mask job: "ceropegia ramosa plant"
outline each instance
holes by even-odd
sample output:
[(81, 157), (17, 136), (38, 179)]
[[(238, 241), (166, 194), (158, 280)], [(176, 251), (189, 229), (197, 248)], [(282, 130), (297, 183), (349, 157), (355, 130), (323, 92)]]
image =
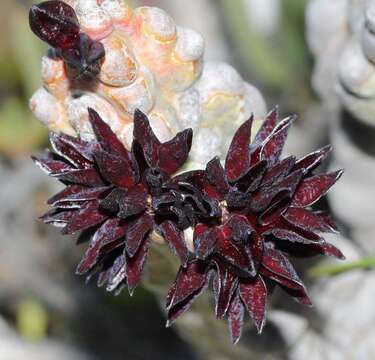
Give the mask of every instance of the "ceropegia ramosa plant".
[[(81, 125), (84, 130), (74, 137), (61, 133), (51, 133), (52, 150), (34, 159), (38, 166), (65, 185), (64, 189), (48, 200), (53, 209), (42, 217), (43, 221), (62, 228), (62, 234), (82, 233), (78, 242), (89, 241), (87, 250), (76, 272), (90, 278), (97, 275), (99, 285), (106, 285), (107, 290), (118, 293), (126, 286), (131, 294), (141, 279), (142, 272), (152, 242), (159, 244), (165, 241), (181, 263), (176, 280), (168, 292), (166, 306), (169, 325), (190, 308), (195, 298), (207, 288), (212, 286), (216, 316), (228, 318), (232, 342), (237, 342), (240, 338), (245, 309), (249, 314), (260, 334), (264, 325), (267, 298), (276, 284), (302, 304), (311, 304), (304, 285), (287, 256), (310, 256), (319, 254), (343, 258), (342, 253), (322, 238), (321, 233), (337, 231), (329, 215), (311, 209), (312, 205), (337, 181), (342, 172), (314, 175), (314, 171), (329, 154), (331, 147), (325, 147), (299, 160), (292, 156), (280, 159), (288, 131), (293, 122), (293, 117), (278, 122), (276, 110), (269, 114), (251, 143), (252, 118), (244, 123), (235, 134), (223, 167), (218, 157), (211, 160), (204, 170), (183, 172), (177, 175), (187, 160), (192, 143), (192, 129), (184, 130), (167, 142), (161, 142), (154, 133), (147, 116), (139, 110), (134, 111), (134, 128), (131, 147), (126, 148), (119, 136), (110, 126), (110, 119), (102, 119), (94, 109), (88, 107), (89, 121)], [(69, 73), (69, 86), (64, 90), (78, 88), (73, 97), (80, 96), (80, 91), (94, 91), (98, 81), (102, 87), (105, 82), (101, 77), (101, 66), (115, 57), (106, 55), (102, 42), (83, 32), (73, 7), (62, 1), (53, 0), (33, 6), (30, 12), (30, 25), (35, 34), (53, 48), (51, 56), (64, 61), (63, 73)], [(144, 9), (136, 17), (125, 11), (113, 36), (126, 34), (131, 38), (150, 28), (146, 26), (141, 27)], [(175, 63), (179, 57), (175, 55), (185, 47), (179, 46), (172, 52), (170, 65)], [(193, 230), (193, 239), (185, 238), (186, 229)], [(163, 60), (167, 56), (159, 56), (162, 65), (159, 70), (166, 68)], [(94, 87), (86, 86), (86, 79), (93, 80)], [(105, 3), (99, 0), (93, 3), (101, 6)], [(95, 136), (84, 139), (86, 132)], [(118, 86), (116, 79), (112, 78), (114, 87)], [(171, 39), (164, 39), (168, 47)], [(59, 132), (65, 127), (55, 127)]]
[[(293, 156), (279, 160), (293, 117), (278, 122), (276, 110), (270, 113), (250, 144), (252, 118), (244, 123), (235, 134), (223, 168), (218, 157), (209, 162), (205, 170), (191, 171), (174, 176), (187, 159), (192, 139), (192, 130), (185, 130), (166, 143), (161, 143), (154, 134), (147, 117), (139, 109), (134, 116), (134, 138), (131, 150), (127, 150), (108, 126), (93, 109), (89, 109), (89, 118), (97, 140), (88, 142), (62, 134), (51, 134), (52, 151), (34, 159), (39, 167), (66, 185), (65, 189), (47, 201), (54, 208), (42, 217), (43, 221), (61, 227), (64, 235), (80, 231), (91, 234), (87, 251), (77, 270), (77, 274), (98, 275), (98, 285), (106, 284), (107, 290), (119, 292), (126, 286), (131, 294), (140, 280), (151, 242), (162, 237), (180, 259), (181, 267), (167, 297), (168, 325), (190, 308), (194, 299), (212, 282), (217, 317), (228, 317), (232, 342), (237, 342), (240, 337), (245, 309), (249, 313), (259, 333), (264, 327), (267, 297), (276, 284), (305, 306), (311, 304), (304, 285), (287, 256), (309, 256), (320, 254), (343, 258), (341, 251), (321, 238), (321, 233), (337, 231), (335, 225), (327, 214), (314, 211), (310, 208), (341, 177), (342, 171), (316, 175), (312, 173), (330, 153), (330, 147), (325, 147), (298, 160)], [(183, 231), (190, 227), (194, 229), (193, 246), (189, 247)]]

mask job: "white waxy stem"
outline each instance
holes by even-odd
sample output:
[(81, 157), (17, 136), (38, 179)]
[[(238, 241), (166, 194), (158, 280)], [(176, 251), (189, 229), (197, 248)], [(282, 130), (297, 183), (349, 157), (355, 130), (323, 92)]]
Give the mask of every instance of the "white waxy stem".
[(132, 11), (128, 5), (126, 4), (124, 0), (102, 0), (100, 3), (100, 7), (111, 17), (114, 22), (119, 23), (126, 22), (130, 19), (132, 12)]
[(73, 136), (77, 135), (74, 130), (66, 120), (63, 107), (43, 86), (40, 89), (36, 91), (30, 100), (29, 104), (30, 108), (36, 117), (40, 119), (40, 121), (52, 131), (57, 132), (61, 131)]
[(211, 160), (215, 156), (219, 156), (223, 157), (223, 153), (221, 151), (221, 147), (223, 140), (221, 130), (219, 127), (213, 127), (209, 128), (201, 128), (194, 135), (191, 152), (189, 153), (192, 159), (201, 163), (206, 163)]
[(196, 61), (202, 58), (204, 51), (204, 40), (201, 34), (197, 33), (197, 32), (190, 29), (181, 27), (177, 27), (177, 40), (175, 50), (176, 53), (181, 60), (187, 62), (191, 62)]
[(69, 95), (69, 91), (70, 85), (69, 81), (66, 76), (64, 62), (60, 59), (56, 58), (52, 58), (48, 56), (43, 56), (42, 60), (41, 73), (43, 82), (46, 87), (50, 93), (58, 99), (62, 100)]
[(254, 86), (248, 83), (245, 83), (245, 87), (244, 106), (245, 110), (243, 116), (244, 114), (244, 120), (248, 120), (246, 118), (249, 113), (253, 114), (255, 119), (264, 119), (267, 112), (267, 108), (266, 103), (263, 97), (258, 89)]
[(201, 114), (200, 95), (197, 89), (191, 88), (180, 94), (177, 94), (174, 100), (175, 106), (179, 115), (179, 119), (181, 123), (181, 128), (186, 128), (190, 127), (194, 130), (198, 128), (199, 126)]
[(156, 40), (162, 42), (169, 42), (175, 39), (176, 35), (176, 26), (173, 19), (163, 10), (156, 7), (140, 7), (135, 10), (135, 13), (140, 16), (143, 20), (142, 24), (144, 32), (152, 37)]
[(105, 58), (98, 78), (105, 84), (116, 87), (122, 87), (127, 86), (133, 83), (137, 76), (137, 65), (135, 60), (125, 43), (125, 39), (114, 33), (113, 32), (110, 36), (103, 40), (103, 43), (105, 51)]
[(375, 33), (371, 32), (367, 27), (363, 27), (362, 34), (361, 43), (363, 51), (368, 60), (372, 62), (373, 63), (375, 63)]
[(193, 242), (194, 234), (194, 229), (191, 227), (190, 227), (185, 230), (184, 231), (184, 237), (186, 245), (188, 249), (191, 253), (194, 253), (195, 249), (194, 248), (194, 240)]
[(121, 87), (110, 87), (100, 86), (99, 90), (103, 89), (104, 94), (125, 113), (132, 115), (137, 108), (146, 113), (148, 113), (154, 107), (154, 96), (155, 92), (153, 76), (146, 67), (142, 67), (139, 72), (139, 75), (133, 83), (128, 86)]
[(363, 52), (359, 42), (354, 37), (351, 42), (348, 43), (341, 57), (339, 65), (339, 79), (347, 89), (360, 97), (370, 97), (375, 96), (375, 66), (368, 61)]
[(67, 98), (65, 102), (65, 106), (67, 111), (67, 115), (72, 125), (83, 140), (92, 140), (94, 137), (93, 131), (88, 118), (88, 108), (93, 108), (111, 128), (114, 132), (119, 133), (122, 129), (124, 124), (120, 120), (118, 115), (112, 105), (97, 95), (92, 93), (85, 93), (80, 96), (78, 95)]
[(78, 0), (75, 9), (81, 26), (81, 30), (87, 33), (91, 38), (96, 39), (101, 39), (111, 33), (113, 29), (113, 25), (112, 20), (109, 14), (103, 9), (99, 6), (96, 0)]

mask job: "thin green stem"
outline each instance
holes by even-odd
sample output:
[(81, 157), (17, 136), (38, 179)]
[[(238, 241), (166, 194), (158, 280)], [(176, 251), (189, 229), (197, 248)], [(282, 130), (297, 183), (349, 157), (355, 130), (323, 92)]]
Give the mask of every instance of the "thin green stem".
[(312, 268), (309, 272), (310, 277), (319, 277), (332, 276), (340, 274), (346, 272), (356, 270), (367, 270), (375, 268), (375, 257), (365, 257), (360, 260), (349, 262), (343, 264), (323, 265)]

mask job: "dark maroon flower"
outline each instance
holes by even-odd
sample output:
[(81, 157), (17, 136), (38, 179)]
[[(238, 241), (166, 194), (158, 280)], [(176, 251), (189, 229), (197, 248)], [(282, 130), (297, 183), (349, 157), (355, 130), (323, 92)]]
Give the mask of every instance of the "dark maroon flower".
[[(182, 265), (186, 266), (189, 254), (183, 235), (183, 227), (179, 226), (176, 212), (181, 211), (183, 205), (174, 199), (181, 196), (176, 188), (172, 194), (170, 187), (164, 185), (171, 181), (170, 177), (185, 163), (191, 146), (192, 134), (191, 129), (180, 132), (170, 141), (162, 143), (156, 138), (146, 116), (137, 110), (134, 117), (134, 139), (131, 152), (127, 150), (108, 126), (93, 109), (89, 109), (89, 118), (96, 137), (96, 141), (88, 142), (62, 134), (51, 134), (51, 141), (53, 152), (34, 159), (39, 166), (51, 176), (56, 178), (66, 185), (65, 189), (47, 201), (54, 209), (42, 217), (44, 222), (62, 227), (62, 234), (72, 234), (82, 230), (85, 235), (91, 234), (89, 246), (83, 259), (77, 269), (77, 274), (92, 274), (99, 273), (98, 285), (106, 283), (108, 291), (119, 290), (126, 284), (131, 294), (140, 279), (141, 273), (148, 253), (152, 232), (156, 231), (163, 236), (173, 251), (180, 258)], [(162, 204), (155, 199), (166, 198), (171, 195), (169, 201)]]
[(313, 171), (327, 156), (332, 148), (325, 147), (299, 160), (292, 156), (279, 160), (290, 127), (294, 120), (293, 116), (277, 123), (277, 110), (270, 113), (252, 142), (250, 143), (252, 119), (244, 123), (237, 131), (233, 139), (223, 168), (218, 158), (213, 159), (207, 166), (205, 174), (199, 174), (193, 185), (220, 208), (215, 217), (203, 220), (195, 226), (194, 241), (196, 259), (189, 261), (187, 267), (181, 268), (167, 298), (168, 325), (190, 308), (193, 301), (208, 285), (212, 277), (216, 306), (216, 316), (228, 318), (231, 336), (234, 343), (241, 337), (242, 321), (246, 309), (260, 334), (265, 323), (266, 299), (274, 285), (278, 285), (300, 303), (307, 305), (311, 304), (302, 281), (298, 276), (287, 256), (310, 256), (318, 254), (344, 258), (340, 251), (321, 237), (320, 233), (336, 231), (335, 225), (328, 215), (315, 211), (310, 208), (341, 176), (342, 170), (327, 174), (314, 175)]
[(102, 61), (105, 55), (104, 47), (100, 42), (90, 39), (88, 35), (80, 31), (79, 21), (73, 8), (62, 1), (52, 0), (54, 1), (46, 1), (31, 7), (29, 14), (29, 21), (31, 29), (40, 39), (48, 44), (57, 51), (57, 55), (62, 57), (67, 65), (69, 71), (75, 79), (85, 76), (94, 76), (99, 73)]

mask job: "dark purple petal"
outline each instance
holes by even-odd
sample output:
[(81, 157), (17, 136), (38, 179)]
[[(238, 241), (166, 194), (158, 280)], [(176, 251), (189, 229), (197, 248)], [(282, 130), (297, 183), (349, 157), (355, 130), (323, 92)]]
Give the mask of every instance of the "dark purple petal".
[(267, 116), (258, 132), (257, 133), (252, 143), (251, 144), (251, 149), (255, 149), (260, 146), (267, 137), (271, 134), (277, 123), (278, 119), (278, 109), (276, 106)]
[(137, 286), (141, 278), (141, 276), (148, 253), (150, 245), (151, 240), (148, 235), (143, 242), (138, 251), (133, 257), (128, 259), (126, 271), (128, 289), (130, 295), (132, 295), (136, 286)]
[(218, 287), (216, 290), (216, 305), (215, 312), (217, 317), (223, 317), (227, 312), (230, 305), (230, 302), (238, 284), (238, 278), (228, 267), (224, 265), (219, 261), (214, 261), (217, 268), (217, 272), (216, 276), (218, 277), (217, 281)]
[(122, 158), (130, 167), (132, 163), (131, 155), (129, 151), (125, 148), (121, 141), (120, 141), (107, 123), (103, 121), (97, 112), (91, 108), (88, 109), (89, 115), (89, 119), (96, 137), (104, 151), (111, 154)]
[(51, 154), (46, 153), (48, 154), (44, 154), (41, 156), (32, 156), (32, 158), (36, 165), (43, 171), (48, 175), (53, 176), (57, 176), (66, 172), (73, 170), (74, 168), (70, 165), (65, 162), (58, 160), (53, 159), (50, 155)]
[(107, 281), (107, 285), (106, 290), (109, 292), (115, 291), (124, 282), (126, 278), (126, 271), (127, 263), (126, 256), (127, 255), (123, 254), (120, 256), (118, 256), (114, 262), (113, 266), (112, 266), (108, 275)]
[(97, 202), (89, 202), (87, 206), (77, 211), (67, 224), (62, 230), (62, 234), (66, 235), (76, 233), (74, 232), (85, 230), (91, 227), (98, 225), (108, 218), (108, 216), (99, 210)]
[(104, 192), (108, 190), (108, 187), (90, 188), (84, 186), (78, 185), (70, 185), (57, 194), (50, 198), (47, 202), (50, 206), (58, 207), (62, 206), (67, 202), (73, 202), (79, 204), (88, 201), (95, 200)]
[(332, 146), (328, 145), (312, 153), (307, 155), (303, 158), (297, 161), (295, 165), (294, 170), (300, 169), (304, 170), (305, 173), (310, 172), (312, 171), (322, 163), (332, 151)]
[(236, 214), (235, 214), (230, 217), (226, 224), (231, 228), (231, 239), (234, 243), (241, 244), (248, 244), (250, 239), (250, 238), (255, 231), (245, 216)]
[(128, 188), (134, 185), (136, 180), (134, 175), (134, 171), (128, 161), (125, 160), (121, 157), (114, 155), (102, 150), (97, 150), (99, 151), (95, 151), (95, 159), (99, 167), (100, 172), (105, 179), (109, 182), (119, 187)]
[(223, 226), (217, 229), (217, 239), (216, 253), (222, 258), (230, 264), (239, 269), (249, 274), (251, 267), (251, 261), (243, 245), (235, 244), (231, 241), (232, 232), (228, 224)]
[(225, 171), (228, 177), (229, 181), (234, 181), (242, 175), (247, 172), (250, 166), (251, 157), (250, 152), (250, 147), (251, 129), (253, 121), (253, 115), (249, 120), (244, 123), (236, 132), (234, 136), (228, 151), (225, 163)]
[(103, 247), (125, 236), (126, 231), (127, 227), (121, 223), (119, 219), (113, 218), (115, 219), (110, 219), (103, 223), (100, 227), (95, 233), (91, 240), (88, 248), (83, 258), (77, 268), (76, 273), (80, 275), (84, 274), (91, 270), (97, 263)]
[[(317, 242), (317, 240), (306, 238), (295, 232), (283, 229), (273, 229), (263, 233), (264, 236), (268, 235), (272, 235), (277, 239), (283, 241), (288, 241), (294, 243), (298, 243), (308, 245), (312, 244)], [(318, 242), (323, 240), (322, 239), (318, 237)]]
[(179, 258), (184, 268), (187, 264), (189, 252), (186, 244), (183, 232), (179, 230), (175, 223), (168, 221), (164, 221), (159, 227), (163, 236), (169, 245), (171, 249)]
[(93, 164), (87, 159), (78, 152), (75, 147), (70, 144), (74, 144), (74, 140), (68, 139), (71, 141), (67, 141), (67, 135), (51, 133), (50, 136), (50, 142), (53, 149), (55, 153), (56, 153), (67, 160), (72, 164), (77, 167), (82, 169), (86, 168), (91, 168)]
[(215, 188), (220, 194), (224, 194), (228, 192), (229, 188), (229, 183), (228, 185), (227, 179), (224, 168), (221, 165), (219, 157), (215, 157), (207, 164), (206, 169), (207, 176), (208, 180)]
[(42, 40), (46, 42), (51, 46), (57, 48), (65, 48), (73, 46), (77, 41), (80, 29), (78, 19), (73, 8), (62, 1), (46, 1), (42, 3), (31, 7), (29, 15), (29, 22), (31, 30)]
[(73, 216), (75, 216), (76, 211), (63, 211), (54, 209), (41, 216), (40, 219), (46, 224), (50, 224), (57, 227), (62, 227), (66, 225)]
[(126, 249), (129, 256), (131, 258), (136, 254), (142, 242), (153, 228), (153, 219), (149, 214), (145, 213), (132, 223), (129, 226), (126, 233)]
[(298, 301), (306, 305), (310, 305), (311, 302), (306, 292), (306, 289), (303, 283), (295, 271), (294, 268), (287, 258), (280, 251), (273, 249), (270, 248), (266, 249), (264, 254), (262, 266), (259, 272), (264, 276), (280, 284), (284, 288), (294, 293), (293, 297)]
[(329, 174), (319, 175), (313, 176), (303, 180), (298, 187), (296, 191), (291, 205), (297, 207), (306, 207), (311, 205), (316, 202), (320, 198), (325, 195), (328, 190), (332, 187), (341, 176), (344, 170), (340, 170)]
[(158, 150), (158, 164), (159, 168), (166, 172), (167, 174), (171, 175), (181, 168), (186, 161), (192, 144), (192, 138), (193, 134), (192, 129), (187, 129), (183, 131), (178, 133), (174, 138), (167, 142), (161, 144)]
[(172, 286), (171, 290), (168, 295), (167, 308), (168, 310), (181, 303), (192, 296), (193, 296), (200, 292), (206, 284), (208, 279), (207, 274), (208, 269), (207, 264), (198, 260), (189, 261), (186, 267), (181, 267), (177, 275), (175, 282)]
[(126, 194), (121, 200), (119, 204), (119, 209), (118, 216), (121, 218), (126, 218), (140, 213), (146, 210), (147, 206), (148, 193), (144, 185), (140, 183), (130, 189)]
[(195, 255), (198, 259), (202, 259), (202, 260), (206, 259), (210, 255), (211, 255), (215, 248), (217, 239), (216, 234), (215, 228), (209, 228), (202, 224), (196, 224), (194, 231), (194, 240), (193, 238), (194, 243)]
[(345, 256), (343, 254), (338, 248), (333, 245), (329, 243), (324, 242), (322, 243), (318, 243), (309, 245), (308, 249), (312, 250), (313, 252), (318, 253), (323, 255), (337, 258), (341, 260), (345, 260)]
[(93, 187), (101, 187), (106, 185), (102, 179), (97, 172), (93, 169), (84, 169), (82, 170), (78, 169), (76, 170), (71, 170), (60, 174), (52, 175), (62, 181), (70, 183)]
[(248, 193), (254, 191), (258, 189), (262, 181), (265, 172), (267, 168), (267, 162), (265, 161), (260, 161), (253, 165), (246, 174), (242, 177), (236, 182), (236, 186), (241, 190)]
[(134, 127), (133, 136), (135, 140), (139, 143), (142, 149), (145, 159), (147, 163), (150, 167), (156, 167), (158, 164), (158, 150), (161, 144), (155, 135), (150, 125), (149, 121), (147, 117), (144, 113), (137, 109), (136, 108), (134, 115)]
[(334, 224), (331, 219), (325, 217), (326, 215), (323, 216), (310, 210), (302, 208), (296, 208), (292, 207), (282, 216), (290, 223), (298, 227), (312, 231), (323, 232), (336, 232), (337, 229), (334, 227)]
[(261, 276), (259, 274), (256, 278), (252, 279), (245, 280), (241, 280), (240, 285), (240, 296), (257, 330), (258, 334), (262, 332), (266, 319), (266, 312), (267, 290), (266, 286)]
[(230, 306), (228, 310), (228, 315), (229, 329), (232, 343), (235, 344), (238, 342), (241, 336), (242, 332), (244, 313), (244, 306), (240, 298), (239, 294), (236, 294), (233, 298), (231, 302)]
[(278, 161), (282, 152), (289, 130), (295, 119), (295, 117), (293, 116), (283, 120), (275, 129), (273, 133), (266, 139), (262, 148), (260, 156), (262, 160), (267, 160), (269, 164), (273, 164)]
[(294, 165), (295, 165), (296, 159), (294, 156), (291, 156), (274, 165), (267, 171), (263, 178), (262, 182), (262, 186), (267, 186), (279, 181), (286, 177), (291, 171), (292, 170)]

